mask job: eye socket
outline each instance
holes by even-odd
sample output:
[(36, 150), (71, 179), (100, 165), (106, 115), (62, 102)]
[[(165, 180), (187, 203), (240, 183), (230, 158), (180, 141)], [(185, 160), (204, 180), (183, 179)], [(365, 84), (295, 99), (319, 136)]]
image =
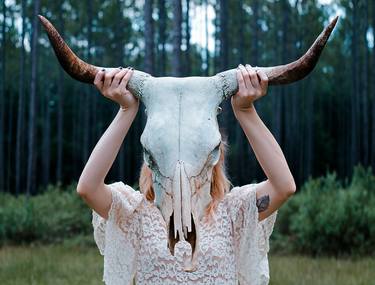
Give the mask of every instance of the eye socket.
[(155, 160), (150, 152), (145, 148), (143, 148), (144, 159), (147, 164), (151, 169), (155, 167), (157, 165)]
[(214, 148), (213, 152), (217, 152), (221, 149), (220, 148), (221, 143), (217, 144), (218, 145)]
[(221, 143), (220, 143), (211, 151), (210, 155), (210, 159), (212, 163), (212, 165), (216, 165), (220, 158), (220, 147)]

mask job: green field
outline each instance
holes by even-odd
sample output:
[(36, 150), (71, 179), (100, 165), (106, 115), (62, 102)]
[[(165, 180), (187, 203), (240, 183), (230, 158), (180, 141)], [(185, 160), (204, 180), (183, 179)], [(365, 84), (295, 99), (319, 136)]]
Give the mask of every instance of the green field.
[[(0, 250), (0, 284), (5, 285), (19, 285), (28, 284), (42, 285), (51, 284), (55, 285), (66, 284), (72, 285), (77, 284), (101, 284), (103, 260), (96, 248), (72, 247), (52, 245), (48, 246), (22, 247), (5, 247)], [(290, 256), (280, 256), (270, 255), (271, 280), (270, 285), (277, 285), (281, 284), (294, 285), (370, 285), (375, 284), (375, 259), (347, 260), (337, 260), (333, 258), (318, 258)]]

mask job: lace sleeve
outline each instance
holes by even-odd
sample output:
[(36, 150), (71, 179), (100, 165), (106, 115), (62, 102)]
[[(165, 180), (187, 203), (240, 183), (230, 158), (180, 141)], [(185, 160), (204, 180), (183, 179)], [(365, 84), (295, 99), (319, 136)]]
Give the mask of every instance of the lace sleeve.
[(99, 250), (100, 254), (104, 256), (104, 264), (103, 281), (107, 284), (129, 284), (134, 277), (139, 245), (140, 231), (140, 217), (137, 212), (143, 199), (143, 195), (129, 186), (121, 182), (117, 182), (109, 184), (112, 194), (112, 200), (107, 220), (102, 217), (92, 209), (92, 222), (94, 239)]
[(256, 206), (256, 188), (257, 184), (248, 184), (243, 186), (233, 188), (226, 198), (228, 205), (229, 215), (232, 221), (237, 264), (240, 284), (265, 285), (269, 284), (269, 266), (268, 262), (269, 240), (277, 215), (277, 210), (268, 217), (260, 222), (258, 220), (258, 210)]

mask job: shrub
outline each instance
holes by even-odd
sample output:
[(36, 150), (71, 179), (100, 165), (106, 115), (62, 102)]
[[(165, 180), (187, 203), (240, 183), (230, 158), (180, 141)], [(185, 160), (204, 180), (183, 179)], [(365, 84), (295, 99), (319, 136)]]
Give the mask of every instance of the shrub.
[(359, 166), (355, 168), (350, 184), (344, 185), (338, 181), (335, 173), (329, 173), (324, 177), (309, 180), (303, 186), (285, 205), (280, 208), (274, 235), (275, 250), (284, 250), (317, 255), (351, 255), (374, 254), (375, 250), (375, 179), (370, 168), (366, 170)]
[(27, 195), (19, 195), (17, 198), (8, 194), (0, 194), (0, 243), (28, 243), (33, 241), (48, 242), (60, 242), (67, 238), (73, 237), (77, 235), (87, 234), (91, 234), (91, 210), (76, 193), (74, 184), (63, 189), (49, 185), (43, 193), (27, 198)]
[[(375, 177), (372, 173), (371, 168), (365, 169), (359, 166), (355, 168), (353, 175), (350, 182), (343, 183), (338, 180), (335, 173), (328, 173), (323, 177), (308, 180), (294, 196), (280, 208), (271, 243), (272, 250), (287, 253), (300, 253), (316, 255), (352, 255), (375, 254)], [(91, 210), (76, 193), (76, 184), (64, 188), (49, 185), (41, 194), (27, 198), (25, 194), (16, 197), (6, 193), (0, 193), (0, 244), (9, 243), (15, 244), (37, 242), (46, 243), (93, 244), (91, 220)]]

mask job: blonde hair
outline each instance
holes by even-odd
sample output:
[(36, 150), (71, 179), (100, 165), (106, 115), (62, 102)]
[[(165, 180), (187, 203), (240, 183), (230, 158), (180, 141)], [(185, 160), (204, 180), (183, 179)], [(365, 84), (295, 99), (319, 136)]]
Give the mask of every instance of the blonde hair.
[[(226, 142), (222, 140), (219, 147), (220, 151), (220, 155), (219, 160), (215, 166), (213, 166), (210, 192), (212, 200), (208, 205), (206, 209), (206, 214), (209, 215), (213, 214), (219, 203), (224, 197), (225, 193), (229, 191), (231, 184), (226, 174), (225, 165), (225, 154), (227, 147)], [(148, 201), (154, 201), (155, 197), (155, 193), (153, 188), (152, 175), (152, 170), (148, 167), (146, 163), (144, 162), (141, 168), (139, 180), (139, 186), (141, 191), (145, 196)]]

